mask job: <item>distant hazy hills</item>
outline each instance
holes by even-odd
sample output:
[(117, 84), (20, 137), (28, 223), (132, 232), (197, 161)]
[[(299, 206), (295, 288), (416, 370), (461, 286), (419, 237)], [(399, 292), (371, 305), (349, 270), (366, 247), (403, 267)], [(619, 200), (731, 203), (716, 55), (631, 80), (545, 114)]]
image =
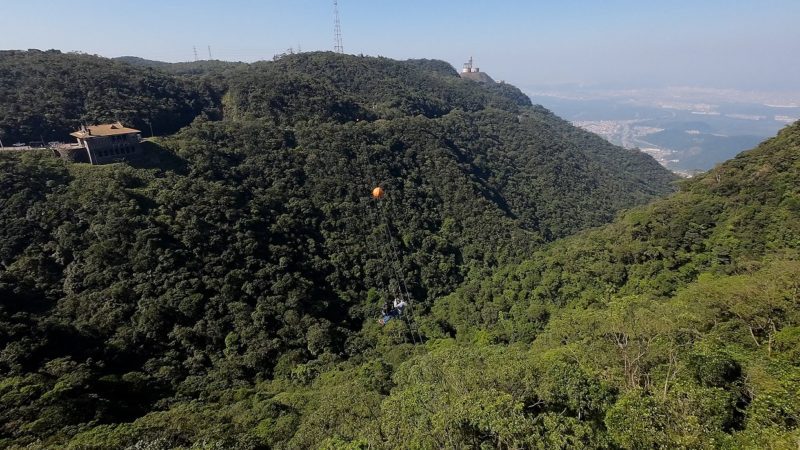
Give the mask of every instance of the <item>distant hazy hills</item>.
[(734, 156), (743, 149), (752, 148), (762, 141), (763, 137), (750, 135), (722, 136), (712, 133), (706, 133), (689, 130), (673, 128), (647, 135), (644, 139), (660, 148), (670, 149), (675, 152), (666, 157), (678, 161), (667, 166), (675, 168), (685, 168), (685, 170), (706, 170), (711, 168), (715, 165)]
[(783, 96), (773, 93), (759, 93), (724, 90), (682, 88), (613, 90), (572, 87), (562, 87), (553, 91), (539, 90), (536, 99), (563, 117), (616, 143), (629, 148), (639, 147), (653, 154), (663, 164), (671, 169), (689, 173), (700, 170), (707, 170), (742, 151), (753, 147), (788, 124), (800, 118), (800, 106), (792, 104), (791, 95)]

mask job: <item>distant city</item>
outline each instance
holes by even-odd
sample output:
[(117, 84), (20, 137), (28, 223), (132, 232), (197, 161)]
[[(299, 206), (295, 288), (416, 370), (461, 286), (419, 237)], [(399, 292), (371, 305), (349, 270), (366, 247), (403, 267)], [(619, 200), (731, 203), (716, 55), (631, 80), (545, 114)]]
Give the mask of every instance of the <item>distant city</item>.
[(590, 88), (580, 86), (533, 87), (527, 90), (533, 101), (544, 106), (578, 126), (602, 136), (613, 143), (628, 148), (637, 148), (651, 155), (663, 165), (676, 173), (686, 176), (710, 169), (715, 165), (757, 145), (761, 141), (776, 134), (780, 129), (800, 118), (800, 94), (752, 92), (714, 89), (688, 88), (635, 89), (629, 90)]

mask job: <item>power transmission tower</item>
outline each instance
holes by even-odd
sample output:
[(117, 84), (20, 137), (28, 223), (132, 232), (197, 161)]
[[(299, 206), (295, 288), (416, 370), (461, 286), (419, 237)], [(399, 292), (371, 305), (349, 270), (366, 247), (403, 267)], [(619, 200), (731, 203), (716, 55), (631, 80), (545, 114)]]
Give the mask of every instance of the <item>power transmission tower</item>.
[(198, 55), (197, 51), (196, 46), (193, 46), (194, 60), (195, 62), (198, 61)]
[(334, 51), (336, 53), (343, 53), (343, 46), (342, 41), (340, 20), (339, 15), (338, 4), (338, 0), (334, 0), (334, 32), (335, 36)]
[(208, 54), (209, 60), (210, 60), (214, 59), (212, 58), (211, 47), (212, 46), (208, 45)]

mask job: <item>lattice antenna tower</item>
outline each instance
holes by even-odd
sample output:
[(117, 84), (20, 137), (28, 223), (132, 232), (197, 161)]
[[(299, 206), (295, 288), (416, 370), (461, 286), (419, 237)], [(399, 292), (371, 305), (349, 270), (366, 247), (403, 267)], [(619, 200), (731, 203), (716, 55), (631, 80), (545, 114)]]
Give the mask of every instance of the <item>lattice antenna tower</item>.
[(194, 60), (195, 62), (198, 61), (198, 55), (196, 46), (193, 46)]
[(335, 37), (334, 50), (335, 53), (343, 53), (343, 46), (342, 41), (340, 20), (338, 6), (338, 0), (333, 0), (334, 10), (334, 33)]

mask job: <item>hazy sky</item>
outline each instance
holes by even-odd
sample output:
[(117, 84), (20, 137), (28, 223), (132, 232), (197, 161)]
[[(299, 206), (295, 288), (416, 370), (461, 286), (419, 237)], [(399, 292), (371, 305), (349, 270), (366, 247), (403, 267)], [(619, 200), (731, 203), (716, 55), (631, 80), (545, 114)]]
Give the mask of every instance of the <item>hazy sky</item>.
[[(471, 55), (479, 67), (494, 77), (524, 87), (556, 83), (602, 83), (623, 87), (677, 85), (726, 88), (800, 91), (800, 0), (672, 0), (668, 1), (626, 0), (459, 0), (339, 0), (345, 52), (399, 58), (433, 58), (446, 60), (458, 68)], [(0, 0), (0, 49), (54, 48), (66, 51), (78, 50), (110, 57), (128, 55), (167, 61), (192, 61), (194, 45), (201, 59), (208, 58), (208, 44), (215, 59), (252, 61), (271, 57), (291, 47), (307, 50), (333, 49), (333, 0), (152, 0), (122, 1), (73, 0), (67, 1), (23, 0)]]

